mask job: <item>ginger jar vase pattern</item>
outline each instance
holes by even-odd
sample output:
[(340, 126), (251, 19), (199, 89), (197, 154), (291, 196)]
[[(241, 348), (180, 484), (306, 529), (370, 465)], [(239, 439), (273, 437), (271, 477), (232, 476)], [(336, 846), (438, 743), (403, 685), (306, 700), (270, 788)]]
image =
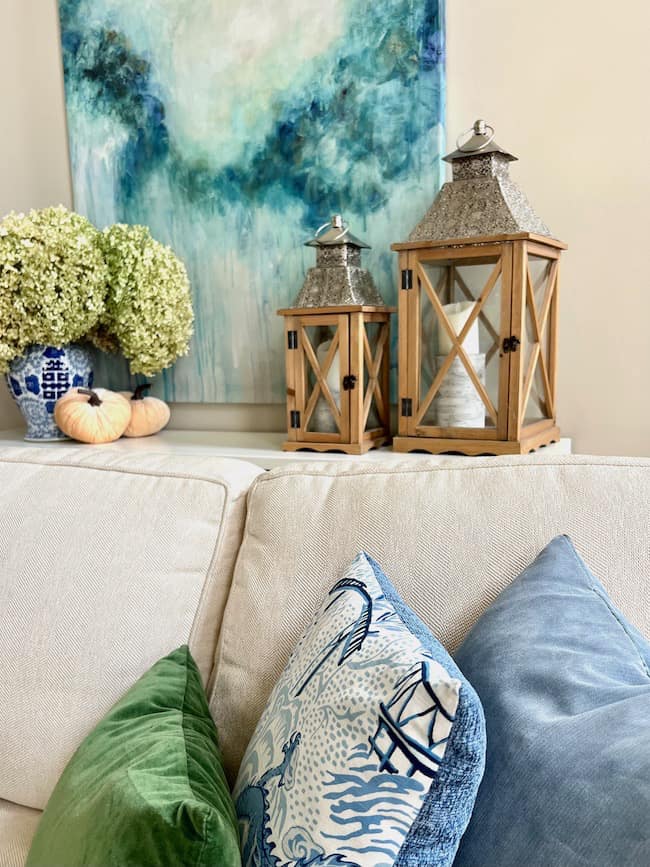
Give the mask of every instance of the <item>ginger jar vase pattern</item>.
[(70, 344), (62, 347), (31, 345), (24, 355), (13, 360), (7, 375), (8, 386), (27, 424), (26, 441), (52, 441), (66, 438), (55, 423), (53, 414), (56, 401), (72, 387), (91, 387), (93, 383), (92, 359), (89, 351), (82, 345)]

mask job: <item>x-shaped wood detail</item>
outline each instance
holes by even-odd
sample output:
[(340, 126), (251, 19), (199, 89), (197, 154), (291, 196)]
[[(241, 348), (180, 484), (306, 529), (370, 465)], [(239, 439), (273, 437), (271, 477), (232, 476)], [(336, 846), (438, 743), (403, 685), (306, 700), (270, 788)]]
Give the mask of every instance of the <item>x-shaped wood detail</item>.
[(415, 419), (415, 424), (419, 425), (436, 395), (454, 359), (458, 356), (463, 364), (470, 378), (495, 426), (498, 426), (498, 414), (485, 388), (481, 382), (462, 344), (472, 326), (479, 316), (501, 273), (501, 260), (499, 259), (491, 273), (472, 311), (459, 335), (457, 335), (446, 314), (440, 301), (438, 293), (442, 287), (434, 288), (421, 264), (417, 264), (418, 276), (432, 305), (452, 344), (452, 348), (445, 359), (420, 406), (419, 411)]
[[(493, 343), (486, 355), (486, 367), (492, 358), (499, 350), (501, 341), (499, 333), (492, 324), (484, 310), (479, 311), (479, 318), (487, 331), (493, 339)], [(453, 279), (467, 300), (473, 302), (476, 300), (473, 294), (459, 273), (456, 267), (453, 270)]]
[(530, 355), (528, 369), (525, 374), (521, 406), (521, 415), (523, 419), (530, 396), (536, 369), (539, 365), (542, 377), (546, 402), (538, 399), (539, 406), (543, 414), (551, 418), (555, 417), (555, 396), (551, 387), (546, 358), (542, 350), (545, 333), (556, 285), (558, 265), (558, 260), (554, 260), (552, 263), (539, 316), (535, 300), (535, 289), (529, 265), (527, 265), (526, 285), (527, 309), (530, 316), (535, 338)]
[(362, 428), (365, 429), (374, 395), (378, 414), (381, 420), (386, 421), (386, 407), (379, 380), (383, 358), (386, 349), (389, 332), (388, 326), (382, 322), (375, 350), (375, 356), (373, 357), (367, 333), (367, 324), (363, 330), (363, 345), (365, 365), (368, 375), (367, 389), (364, 398)]
[(339, 332), (337, 328), (322, 366), (320, 365), (316, 354), (314, 350), (305, 327), (301, 326), (301, 342), (305, 354), (316, 378), (316, 382), (306, 405), (304, 412), (303, 429), (307, 428), (320, 394), (326, 399), (340, 433), (342, 428), (341, 413), (335, 401), (327, 383), (326, 378), (335, 357), (339, 344)]

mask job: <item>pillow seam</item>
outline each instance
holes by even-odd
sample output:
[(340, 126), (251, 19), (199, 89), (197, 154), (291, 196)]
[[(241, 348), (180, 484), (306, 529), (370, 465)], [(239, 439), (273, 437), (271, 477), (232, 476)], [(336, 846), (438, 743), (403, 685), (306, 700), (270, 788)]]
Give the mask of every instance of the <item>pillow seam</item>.
[[(402, 598), (390, 579), (383, 572), (380, 565), (379, 567), (390, 589), (388, 593), (378, 577), (373, 564), (375, 562), (367, 552), (363, 551), (362, 553), (372, 573), (384, 596), (391, 605), (404, 628), (424, 647), (422, 638), (418, 633), (422, 627), (430, 632), (432, 638), (436, 641), (438, 640), (430, 629), (408, 605)], [(458, 680), (458, 679), (445, 668), (447, 675), (451, 678)], [(408, 613), (404, 616), (405, 609)]]
[(572, 542), (568, 537), (564, 536), (564, 539), (569, 548), (574, 559), (588, 583), (589, 590), (596, 595), (605, 606), (622, 631), (633, 648), (635, 653), (639, 660), (646, 677), (650, 678), (650, 670), (636, 642), (630, 634), (621, 618), (609, 599), (594, 582), (594, 577), (581, 558), (578, 554)]
[[(189, 769), (188, 754), (188, 748), (185, 729), (185, 712), (189, 682), (189, 675), (190, 653), (189, 648), (187, 650), (185, 664), (185, 681), (181, 711), (181, 729), (183, 741), (183, 749), (185, 761), (186, 776), (189, 790), (193, 798), (200, 800), (193, 788)], [(197, 867), (201, 867), (208, 840), (206, 831), (207, 821), (207, 815), (205, 811), (201, 809), (202, 817), (202, 840), (201, 847), (198, 854), (196, 863)]]
[[(459, 681), (460, 686), (458, 706), (445, 752), (439, 766), (439, 770), (426, 792), (423, 802), (403, 840), (394, 862), (395, 867), (408, 867), (407, 862), (401, 859), (409, 857), (409, 850), (413, 844), (412, 838), (418, 833), (414, 831), (428, 807), (430, 799), (434, 798), (451, 782), (447, 777), (447, 770), (450, 764), (452, 754), (456, 753), (456, 742), (460, 739), (460, 744), (466, 729), (461, 723), (461, 715), (465, 713), (468, 692), (462, 679), (449, 672), (448, 668), (439, 663), (449, 678)], [(385, 574), (379, 565), (379, 569), (390, 589), (388, 593), (377, 575), (373, 559), (363, 550), (363, 555), (385, 597), (390, 603), (403, 626), (420, 644), (424, 652), (427, 652), (421, 637), (418, 633), (420, 626), (429, 631), (434, 641), (438, 641), (433, 633), (418, 616), (404, 601), (390, 579)], [(435, 841), (437, 846), (449, 844), (449, 840), (442, 840), (439, 833)], [(457, 852), (461, 842), (459, 837), (454, 856)], [(408, 612), (407, 618), (404, 617), (404, 611)]]

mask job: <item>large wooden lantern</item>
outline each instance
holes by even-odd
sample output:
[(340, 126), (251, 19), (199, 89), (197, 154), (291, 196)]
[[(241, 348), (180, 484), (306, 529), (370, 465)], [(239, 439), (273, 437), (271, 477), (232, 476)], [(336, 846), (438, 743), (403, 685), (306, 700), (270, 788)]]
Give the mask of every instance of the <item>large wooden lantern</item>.
[(361, 250), (369, 246), (353, 236), (339, 215), (320, 229), (306, 245), (317, 249), (317, 265), (308, 271), (305, 282), (292, 307), (277, 312), (285, 318), (285, 335), (288, 437), (282, 448), (286, 450), (342, 451), (351, 454), (362, 454), (390, 440), (389, 372), (390, 362), (390, 314), (395, 310), (385, 305), (369, 272), (361, 267)]
[(453, 164), (453, 181), (444, 185), (431, 208), (406, 241), (392, 246), (399, 254), (399, 376), (398, 435), (394, 441), (394, 450), (467, 454), (524, 454), (560, 439), (556, 418), (559, 256), (566, 245), (554, 239), (509, 176), (509, 163), (516, 158), (494, 143), (492, 128), (477, 120), (471, 138), (445, 159)]

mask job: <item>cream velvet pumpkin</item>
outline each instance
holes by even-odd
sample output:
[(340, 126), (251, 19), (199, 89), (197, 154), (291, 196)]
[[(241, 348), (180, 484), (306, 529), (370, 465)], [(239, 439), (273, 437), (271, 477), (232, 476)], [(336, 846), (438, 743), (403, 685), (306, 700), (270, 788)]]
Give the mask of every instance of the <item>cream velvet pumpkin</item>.
[(120, 393), (129, 400), (131, 408), (131, 420), (123, 434), (127, 437), (145, 437), (157, 433), (166, 426), (170, 418), (170, 408), (166, 403), (158, 398), (145, 395), (145, 392), (152, 386), (148, 383), (137, 386), (132, 394), (127, 392)]
[(111, 442), (120, 438), (126, 429), (131, 419), (131, 405), (121, 394), (104, 389), (73, 388), (58, 400), (54, 409), (54, 416), (56, 423), (63, 433), (78, 441), (91, 444), (97, 444)]

